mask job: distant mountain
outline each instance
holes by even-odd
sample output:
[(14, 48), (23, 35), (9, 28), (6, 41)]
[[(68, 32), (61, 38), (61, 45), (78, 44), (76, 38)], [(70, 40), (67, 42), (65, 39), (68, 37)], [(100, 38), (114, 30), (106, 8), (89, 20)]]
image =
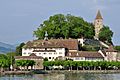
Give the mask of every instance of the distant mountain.
[(12, 45), (1, 42), (0, 43), (0, 53), (5, 53), (10, 52), (14, 52), (16, 47)]

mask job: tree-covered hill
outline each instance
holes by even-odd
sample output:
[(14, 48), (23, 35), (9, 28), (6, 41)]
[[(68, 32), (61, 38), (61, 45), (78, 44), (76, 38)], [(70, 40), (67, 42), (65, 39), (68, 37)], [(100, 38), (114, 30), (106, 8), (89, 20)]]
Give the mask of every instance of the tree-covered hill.
[[(93, 39), (95, 34), (94, 27), (94, 25), (93, 24), (88, 22), (83, 19), (84, 18), (74, 16), (69, 14), (66, 15), (62, 14), (55, 14), (57, 15), (50, 16), (48, 20), (46, 20), (41, 24), (40, 25), (37, 29), (38, 30), (34, 31), (34, 35), (39, 39), (44, 39), (45, 32), (47, 31), (49, 36), (47, 37), (52, 38), (56, 38), (54, 39), (61, 38), (74, 38), (76, 39), (82, 37), (90, 39)], [(112, 43), (112, 39), (113, 33), (110, 29), (109, 27), (105, 26), (100, 30), (99, 39), (100, 40), (104, 42)]]
[(84, 36), (86, 38), (93, 38), (95, 33), (94, 32), (94, 26), (90, 23), (89, 23), (83, 19), (84, 18), (74, 16), (69, 14), (67, 15), (59, 14), (55, 14), (57, 15), (51, 16), (50, 15), (49, 19), (44, 21), (39, 27), (35, 32), (34, 30), (34, 35), (39, 39), (43, 39), (44, 37), (45, 31), (47, 31), (50, 39), (51, 37), (56, 38), (61, 38), (59, 37), (66, 38), (78, 38), (82, 36)]
[(0, 53), (1, 53), (14, 52), (15, 50), (15, 46), (1, 42), (0, 43)]

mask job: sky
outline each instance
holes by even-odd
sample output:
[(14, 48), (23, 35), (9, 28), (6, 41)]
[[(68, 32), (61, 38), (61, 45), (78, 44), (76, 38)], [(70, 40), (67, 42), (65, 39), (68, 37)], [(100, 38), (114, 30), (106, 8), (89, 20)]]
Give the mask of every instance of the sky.
[(88, 21), (89, 22), (93, 22), (96, 16), (97, 11), (98, 9), (100, 10), (104, 20), (104, 25), (106, 25), (110, 27), (110, 28), (114, 33), (113, 37), (113, 41), (114, 45), (120, 45), (120, 6), (120, 0), (0, 0), (0, 42), (3, 42), (11, 44), (17, 44), (23, 42), (27, 42), (27, 41), (35, 39), (35, 38), (33, 35), (33, 31), (35, 31), (43, 21), (48, 19), (50, 15), (51, 16), (57, 14), (71, 14), (75, 16), (80, 16), (84, 18), (84, 20)]

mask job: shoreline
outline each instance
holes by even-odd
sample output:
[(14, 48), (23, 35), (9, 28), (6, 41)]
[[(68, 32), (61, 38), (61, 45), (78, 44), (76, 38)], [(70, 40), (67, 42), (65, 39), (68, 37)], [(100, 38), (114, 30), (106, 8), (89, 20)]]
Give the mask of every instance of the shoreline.
[(8, 71), (0, 72), (0, 75), (14, 75), (27, 74), (46, 74), (59, 73), (63, 74), (68, 73), (86, 73), (99, 74), (103, 73), (104, 74), (109, 74), (116, 73), (120, 73), (120, 70), (70, 70), (72, 71), (66, 70), (45, 70), (47, 71), (43, 70), (37, 70), (37, 72), (35, 71)]
[(5, 72), (0, 72), (0, 75), (14, 75), (27, 74), (31, 74), (31, 71), (3, 71)]
[(112, 73), (110, 74), (115, 73), (120, 73), (120, 70), (70, 70), (72, 71), (66, 70), (53, 70), (49, 71), (49, 70), (45, 72), (48, 72), (48, 74), (51, 73), (94, 73), (92, 74), (96, 73), (95, 74), (99, 73), (97, 74), (102, 73), (107, 74), (108, 73)]

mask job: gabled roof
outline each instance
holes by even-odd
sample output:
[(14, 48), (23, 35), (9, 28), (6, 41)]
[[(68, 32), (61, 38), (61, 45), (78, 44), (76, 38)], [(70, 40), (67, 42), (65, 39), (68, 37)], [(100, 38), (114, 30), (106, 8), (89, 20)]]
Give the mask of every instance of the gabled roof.
[(118, 51), (114, 49), (112, 45), (107, 49), (105, 49), (105, 52), (116, 52)]
[(95, 19), (103, 19), (101, 15), (100, 10), (98, 10), (97, 14)]
[(92, 58), (103, 58), (103, 56), (98, 52), (93, 52), (83, 51), (79, 51), (77, 52), (71, 52), (66, 55), (69, 57), (79, 57)]
[(23, 48), (68, 48), (70, 50), (78, 50), (78, 43), (77, 39), (52, 39), (50, 40), (46, 40), (48, 41), (42, 40), (38, 40), (28, 41), (26, 44)]

